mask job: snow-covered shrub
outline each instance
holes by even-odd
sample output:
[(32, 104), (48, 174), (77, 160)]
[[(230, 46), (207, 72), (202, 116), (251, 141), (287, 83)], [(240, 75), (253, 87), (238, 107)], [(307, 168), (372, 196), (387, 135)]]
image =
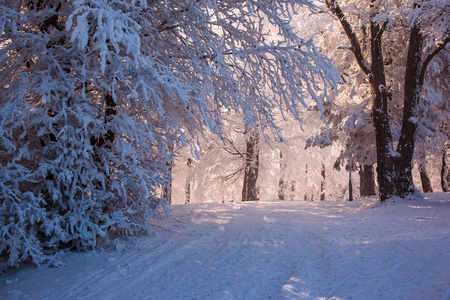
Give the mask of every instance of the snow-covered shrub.
[[(222, 108), (243, 113), (248, 124), (260, 124), (276, 133), (281, 132), (274, 122), (272, 111), (275, 105), (288, 110), (299, 120), (299, 104), (305, 95), (300, 89), (304, 86), (320, 102), (318, 92), (336, 83), (337, 77), (330, 61), (317, 51), (311, 40), (307, 41), (298, 38), (287, 21), (295, 8), (294, 1), (200, 1), (50, 0), (12, 1), (0, 0), (0, 164), (0, 221), (1, 253), (11, 266), (29, 260), (37, 264), (49, 263), (58, 249), (90, 249), (105, 243), (113, 236), (138, 234), (148, 230), (146, 220), (154, 214), (165, 213), (167, 201), (158, 196), (158, 190), (169, 186), (171, 165), (178, 145), (184, 145), (206, 125), (213, 132), (221, 132), (221, 113)], [(277, 44), (264, 42), (267, 32), (259, 25), (266, 18), (285, 40)]]
[(94, 248), (99, 239), (108, 239), (108, 235), (136, 234), (147, 230), (145, 222), (152, 215), (165, 207), (165, 200), (157, 197), (155, 192), (158, 186), (166, 184), (167, 170), (163, 167), (172, 155), (165, 148), (171, 136), (168, 121), (162, 111), (155, 111), (154, 104), (141, 98), (142, 94), (171, 93), (170, 89), (164, 86), (164, 70), (159, 66), (160, 77), (156, 80), (136, 75), (141, 72), (158, 76), (153, 59), (142, 56), (139, 47), (139, 26), (123, 12), (111, 9), (104, 1), (90, 4), (80, 1), (67, 5), (55, 1), (37, 2), (28, 6), (2, 6), (2, 46), (0, 151), (2, 167), (0, 172), (1, 224), (0, 234), (2, 241), (0, 250), (11, 266), (28, 259), (38, 264), (46, 263), (49, 255), (59, 248), (82, 249)]

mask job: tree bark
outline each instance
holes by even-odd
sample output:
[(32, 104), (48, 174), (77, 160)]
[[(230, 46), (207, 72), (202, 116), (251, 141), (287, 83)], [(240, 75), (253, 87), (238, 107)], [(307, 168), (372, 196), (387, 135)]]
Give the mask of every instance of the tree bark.
[(325, 200), (325, 182), (326, 176), (325, 169), (325, 165), (322, 161), (321, 174), (321, 181), (320, 196), (320, 200), (323, 201)]
[(416, 23), (411, 29), (408, 51), (405, 76), (404, 99), (404, 105), (402, 127), (397, 151), (400, 155), (396, 160), (396, 187), (397, 195), (403, 198), (414, 192), (414, 185), (412, 177), (412, 161), (414, 152), (418, 120), (418, 105), (421, 97), (422, 83), (420, 82), (421, 66), (423, 47), (423, 37), (419, 27)]
[(308, 181), (308, 166), (306, 163), (305, 168), (305, 176), (304, 193), (304, 201), (307, 201), (308, 199), (307, 193)]
[[(166, 177), (166, 182), (164, 186), (163, 187), (163, 198), (167, 200), (168, 205), (172, 205), (172, 193), (173, 173), (173, 160), (167, 160), (165, 164), (167, 168)], [(167, 148), (168, 152), (172, 152), (174, 150), (174, 146), (173, 143), (168, 143)]]
[(188, 173), (185, 184), (185, 204), (187, 204), (191, 202), (191, 175), (192, 171), (193, 161), (191, 158), (188, 158), (186, 164), (189, 170)]
[(361, 165), (360, 168), (359, 172), (360, 178), (360, 191), (361, 197), (367, 197), (371, 196), (376, 195), (375, 185), (375, 181), (373, 167), (372, 165)]
[(280, 149), (280, 175), (278, 189), (278, 199), (281, 200), (287, 200), (286, 197), (286, 190), (287, 186), (286, 179), (286, 165), (287, 167), (285, 160), (283, 156), (283, 153)]
[(446, 174), (448, 171), (446, 160), (446, 150), (444, 150), (443, 153), (442, 158), (441, 177), (441, 183), (442, 191), (445, 192), (449, 192), (448, 178), (446, 175)]
[[(109, 163), (105, 159), (101, 154), (101, 149), (106, 149), (110, 150), (112, 144), (115, 140), (115, 134), (113, 130), (111, 130), (109, 124), (117, 113), (116, 107), (116, 103), (110, 92), (106, 92), (104, 95), (105, 108), (104, 113), (104, 119), (105, 127), (108, 128), (105, 134), (94, 137), (90, 137), (90, 145), (94, 148), (93, 155), (93, 160), (96, 162), (98, 170), (104, 174), (107, 179), (107, 185), (109, 185), (109, 176), (104, 168), (104, 164)], [(97, 181), (96, 188), (103, 188), (101, 183)]]
[(259, 190), (257, 186), (257, 182), (259, 169), (259, 134), (252, 129), (248, 129), (246, 135), (247, 133), (246, 150), (246, 159), (244, 173), (244, 177), (242, 195), (242, 201), (259, 201)]
[(378, 23), (371, 22), (370, 28), (371, 36), (371, 56), (372, 60), (371, 69), (370, 83), (372, 94), (372, 117), (375, 129), (377, 157), (377, 177), (379, 188), (379, 196), (381, 203), (395, 195), (395, 185), (391, 182), (395, 178), (393, 156), (393, 147), (392, 138), (387, 107), (387, 103), (388, 97), (386, 83), (381, 39), (383, 31)]
[(420, 163), (419, 169), (423, 192), (426, 193), (433, 192), (433, 191), (430, 179), (427, 172), (425, 165), (421, 164)]
[(168, 173), (169, 171), (169, 176), (168, 181), (169, 181), (167, 186), (164, 186), (163, 191), (163, 199), (164, 197), (167, 201), (168, 205), (171, 205), (172, 203), (172, 183), (173, 179), (171, 174), (172, 172), (172, 167), (169, 167)]
[(352, 172), (350, 168), (349, 173), (349, 201), (353, 201), (353, 191), (352, 176)]
[(290, 199), (291, 201), (295, 200), (296, 196), (296, 190), (297, 182), (295, 179), (291, 181), (291, 190)]

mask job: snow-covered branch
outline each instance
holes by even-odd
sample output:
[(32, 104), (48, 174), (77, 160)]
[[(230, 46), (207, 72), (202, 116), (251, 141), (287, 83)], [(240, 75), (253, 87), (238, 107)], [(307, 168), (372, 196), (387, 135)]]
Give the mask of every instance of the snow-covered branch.
[[(117, 235), (140, 234), (149, 230), (146, 220), (155, 214), (166, 213), (166, 201), (159, 191), (169, 189), (172, 163), (178, 148), (201, 136), (205, 128), (220, 135), (223, 127), (223, 111), (237, 112), (254, 128), (257, 124), (280, 139), (281, 131), (274, 120), (275, 107), (290, 111), (299, 121), (302, 107), (309, 96), (320, 105), (327, 90), (337, 85), (339, 77), (330, 60), (320, 53), (311, 40), (302, 40), (289, 23), (299, 4), (314, 9), (315, 5), (310, 1), (196, 0), (139, 1), (71, 0), (1, 1), (0, 8), (0, 99), (0, 156), (1, 168), (0, 185), (2, 226), (0, 252), (8, 253), (10, 265), (30, 259), (39, 264), (51, 261), (47, 255), (64, 245), (69, 249), (92, 249), (100, 243), (107, 245)], [(272, 44), (267, 27), (275, 28), (282, 42)]]
[(355, 55), (358, 64), (366, 75), (371, 74), (370, 65), (365, 59), (357, 36), (352, 27), (345, 16), (342, 10), (336, 1), (337, 0), (325, 0), (326, 4), (332, 13), (336, 15), (342, 26), (346, 34), (349, 39), (352, 46), (352, 51)]

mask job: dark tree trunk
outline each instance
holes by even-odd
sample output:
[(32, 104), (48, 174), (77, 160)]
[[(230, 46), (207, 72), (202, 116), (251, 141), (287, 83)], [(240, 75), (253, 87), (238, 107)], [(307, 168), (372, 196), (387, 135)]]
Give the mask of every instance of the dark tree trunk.
[[(427, 67), (432, 60), (450, 41), (450, 36), (448, 33), (441, 42), (437, 44), (436, 48), (432, 51), (424, 58), (423, 47), (423, 36), (418, 22), (416, 22), (411, 29), (408, 51), (405, 75), (404, 98), (404, 107), (402, 128), (397, 151), (400, 155), (396, 163), (396, 174), (397, 172), (396, 183), (397, 195), (403, 198), (414, 192), (414, 186), (412, 176), (412, 161), (415, 145), (417, 131), (418, 117), (418, 105), (420, 101)], [(415, 8), (421, 4), (415, 3)]]
[(379, 188), (379, 193), (380, 201), (383, 202), (395, 195), (395, 186), (392, 182), (392, 178), (395, 178), (393, 159), (392, 155), (393, 151), (393, 147), (392, 138), (387, 107), (387, 103), (388, 97), (386, 83), (381, 39), (383, 32), (378, 23), (371, 22), (370, 30), (371, 32), (371, 55), (372, 59), (370, 83), (372, 92), (372, 116), (375, 129), (376, 139), (377, 161), (377, 177)]
[(306, 163), (305, 168), (305, 181), (304, 190), (305, 192), (304, 196), (304, 200), (307, 201), (308, 199), (307, 193), (308, 179), (308, 166)]
[(412, 177), (412, 161), (414, 152), (418, 118), (418, 106), (421, 95), (422, 83), (420, 82), (421, 66), (423, 47), (423, 38), (419, 27), (416, 23), (411, 29), (408, 51), (405, 76), (404, 99), (403, 122), (397, 151), (400, 155), (396, 160), (396, 185), (397, 195), (403, 198), (414, 192), (414, 185)]
[(427, 172), (425, 165), (421, 164), (420, 163), (419, 168), (420, 176), (422, 185), (422, 189), (424, 193), (426, 193), (433, 192), (433, 191), (430, 179)]
[(291, 201), (295, 200), (296, 196), (296, 188), (297, 182), (296, 180), (292, 180), (291, 183), (291, 190), (290, 199)]
[(259, 201), (259, 190), (257, 186), (258, 173), (259, 169), (259, 135), (253, 130), (249, 129), (247, 132), (246, 151), (246, 158), (244, 172), (244, 177), (242, 195), (242, 201)]
[[(165, 176), (166, 176), (165, 181), (166, 181), (162, 188), (163, 190), (163, 198), (166, 199), (168, 204), (171, 205), (172, 203), (172, 193), (173, 173), (173, 160), (169, 159), (165, 164), (167, 168)], [(170, 153), (169, 157), (171, 157), (171, 153), (173, 152), (174, 148), (174, 147), (173, 143), (169, 143), (167, 146), (168, 153)]]
[[(446, 175), (446, 174), (448, 171), (446, 160), (446, 150), (444, 150), (443, 153), (442, 158), (441, 177), (441, 183), (442, 191), (445, 192), (449, 192), (449, 185), (448, 178)], [(450, 171), (449, 174), (450, 176)]]
[(186, 164), (187, 165), (189, 169), (187, 179), (186, 177), (185, 190), (185, 204), (186, 204), (190, 203), (191, 199), (191, 184), (190, 180), (191, 175), (191, 171), (193, 164), (193, 160), (190, 158), (188, 158)]
[(372, 165), (361, 165), (360, 168), (359, 172), (360, 178), (360, 191), (361, 197), (367, 197), (371, 196), (376, 195), (375, 182), (373, 167)]
[(364, 170), (362, 165), (360, 165), (358, 174), (359, 172), (360, 186), (360, 195), (361, 197), (365, 197), (365, 189), (364, 174), (365, 176)]
[(325, 165), (322, 161), (321, 176), (322, 177), (321, 179), (320, 196), (320, 200), (323, 201), (325, 200), (325, 180), (326, 176), (325, 169)]
[(278, 196), (279, 200), (287, 200), (286, 197), (286, 190), (287, 186), (286, 179), (286, 166), (287, 166), (281, 150), (280, 151), (280, 176), (278, 188)]
[(352, 172), (353, 171), (349, 170), (349, 201), (353, 201), (353, 191), (352, 176)]
[(191, 187), (190, 183), (186, 183), (185, 188), (185, 204), (186, 204), (190, 203), (191, 199)]
[[(116, 104), (111, 94), (112, 93), (107, 92), (104, 96), (105, 107), (104, 116), (104, 122), (107, 129), (105, 134), (90, 138), (90, 142), (94, 149), (93, 154), (93, 160), (96, 162), (98, 170), (103, 173), (108, 180), (106, 185), (109, 185), (109, 176), (106, 172), (106, 169), (104, 168), (104, 164), (108, 163), (102, 155), (101, 153), (101, 149), (111, 149), (112, 144), (115, 140), (115, 135), (114, 131), (110, 128), (109, 124), (112, 120), (115, 115), (117, 115)], [(103, 188), (101, 183), (97, 181), (97, 188)]]
[[(447, 185), (447, 187), (450, 188), (450, 166), (447, 170), (447, 174), (446, 178), (447, 180), (446, 179)], [(450, 191), (450, 190), (448, 190), (446, 191)]]
[(168, 185), (163, 187), (163, 198), (165, 198), (166, 199), (168, 204), (171, 205), (172, 203), (172, 181), (173, 179), (171, 174), (172, 170), (172, 166), (171, 168), (170, 166), (168, 172), (170, 173), (169, 176), (168, 181)]

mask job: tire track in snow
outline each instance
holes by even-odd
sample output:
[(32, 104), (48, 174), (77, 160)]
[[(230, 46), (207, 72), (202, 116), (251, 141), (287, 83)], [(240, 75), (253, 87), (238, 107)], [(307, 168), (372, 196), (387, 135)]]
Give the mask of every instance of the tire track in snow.
[[(161, 299), (194, 299), (205, 296), (215, 299), (249, 299), (254, 298), (277, 299), (282, 297), (283, 288), (297, 270), (325, 256), (323, 240), (312, 232), (316, 228), (309, 228), (299, 223), (305, 216), (287, 212), (267, 214), (266, 210), (257, 208), (262, 204), (239, 205), (240, 210), (234, 209), (217, 212), (202, 211), (194, 212), (191, 221), (195, 224), (184, 224), (183, 233), (166, 231), (167, 236), (161, 235), (167, 241), (156, 247), (150, 246), (152, 253), (142, 254), (145, 247), (140, 244), (141, 250), (135, 254), (130, 253), (124, 256), (120, 263), (107, 267), (92, 278), (86, 279), (76, 291), (69, 295), (74, 299), (83, 299), (83, 295), (89, 298), (101, 296), (95, 289), (95, 285), (101, 285), (112, 294), (132, 295), (143, 298), (157, 295)], [(147, 266), (143, 262), (150, 257), (155, 262)], [(312, 278), (320, 277), (320, 269), (316, 274), (307, 274)], [(170, 234), (177, 236), (171, 241)], [(175, 215), (172, 222), (177, 220)]]

